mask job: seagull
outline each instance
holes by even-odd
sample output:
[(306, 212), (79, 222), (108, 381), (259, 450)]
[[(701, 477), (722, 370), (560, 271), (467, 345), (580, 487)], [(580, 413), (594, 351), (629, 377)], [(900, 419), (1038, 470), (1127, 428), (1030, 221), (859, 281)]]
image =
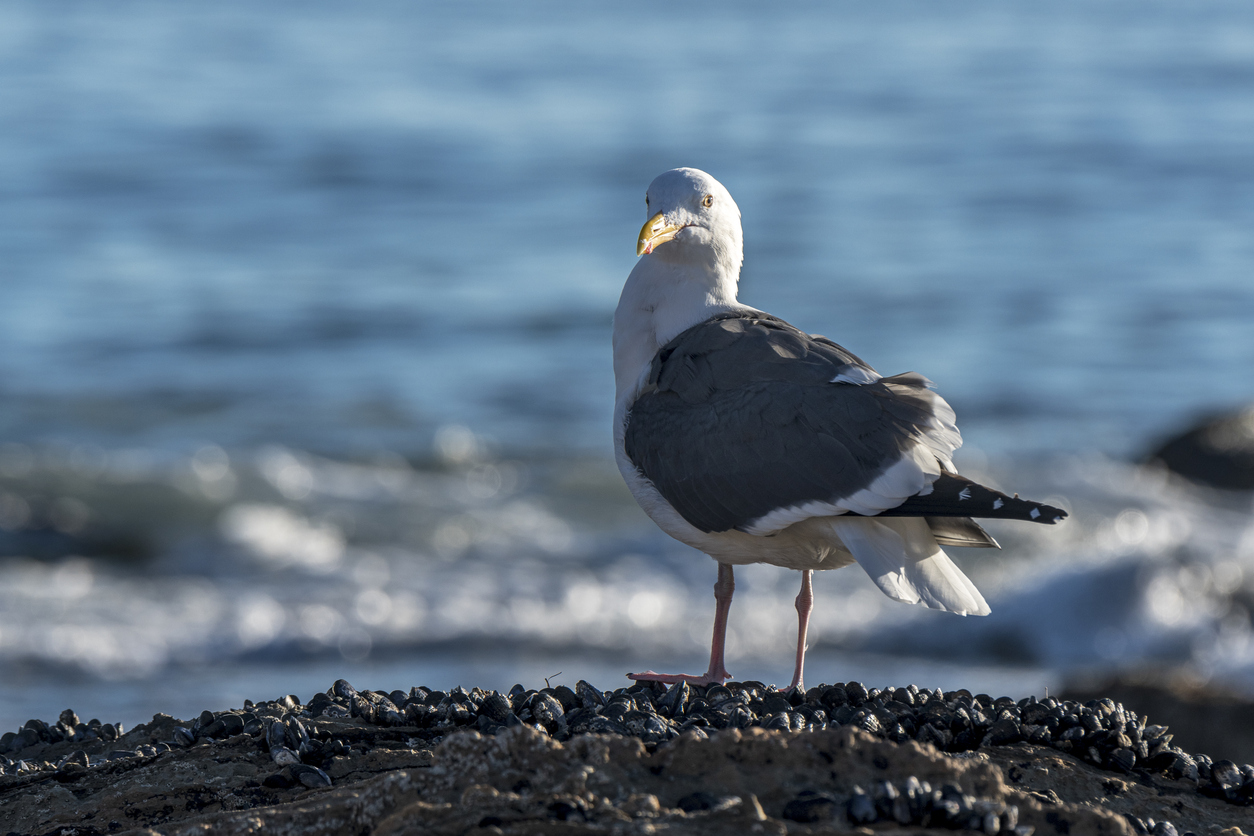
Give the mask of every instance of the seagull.
[(976, 587), (942, 550), (941, 546), (1000, 547), (972, 518), (1010, 519), (1052, 524), (1067, 516), (1063, 510), (998, 492), (955, 473), (951, 455), (962, 443), (952, 408), (916, 372), (885, 377), (841, 346), (736, 300), (744, 249), (740, 210), (727, 189), (711, 175), (691, 167), (660, 174), (646, 190), (646, 219), (637, 243), (638, 260), (626, 281), (614, 316), (613, 351), (616, 391), (614, 434), (617, 466), (637, 502), (664, 532), (717, 561), (716, 607), (709, 665), (705, 674), (629, 673), (633, 680), (706, 685), (730, 680), (724, 661), (725, 636), (734, 587), (734, 566), (761, 562), (801, 572), (795, 666), (790, 688), (802, 690), (807, 631), (813, 603), (812, 572), (859, 564), (888, 598), (961, 615), (987, 615), (991, 610)]

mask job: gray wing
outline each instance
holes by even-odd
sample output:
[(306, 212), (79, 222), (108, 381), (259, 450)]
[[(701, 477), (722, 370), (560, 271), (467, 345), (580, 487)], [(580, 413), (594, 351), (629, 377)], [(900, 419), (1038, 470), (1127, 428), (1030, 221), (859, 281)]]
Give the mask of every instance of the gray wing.
[[(682, 333), (659, 351), (642, 392), (630, 409), (625, 438), (627, 455), (685, 520), (703, 531), (748, 530), (772, 512), (852, 499), (905, 459), (918, 458), (923, 447), (932, 450), (933, 479), (959, 441), (948, 406), (928, 389), (928, 381), (914, 373), (883, 379), (856, 356), (825, 338), (813, 337), (771, 316), (755, 314), (717, 316)], [(903, 493), (888, 503), (896, 506), (910, 494)]]
[(945, 544), (996, 546), (995, 541), (966, 516), (994, 516), (1054, 522), (1063, 512), (1033, 503), (1041, 515), (1029, 518), (1027, 504), (1016, 498), (1005, 513), (993, 508), (995, 496), (980, 494), (978, 503), (957, 498), (967, 485), (989, 492), (967, 479), (928, 503), (932, 483), (950, 486), (949, 455), (961, 443), (948, 405), (930, 390), (928, 380), (914, 373), (882, 379), (869, 365), (828, 339), (812, 336), (766, 314), (726, 314), (706, 321), (679, 335), (659, 351), (641, 393), (629, 411), (625, 435), (626, 454), (684, 519), (704, 532), (738, 529), (765, 534), (811, 515), (847, 513), (923, 516)]

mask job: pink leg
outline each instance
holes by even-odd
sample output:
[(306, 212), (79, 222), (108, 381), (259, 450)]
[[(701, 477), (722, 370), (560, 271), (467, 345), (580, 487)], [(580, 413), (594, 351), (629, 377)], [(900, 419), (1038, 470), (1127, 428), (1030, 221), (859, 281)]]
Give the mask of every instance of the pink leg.
[(803, 674), (809, 618), (813, 607), (813, 596), (810, 570), (803, 570), (802, 586), (795, 603), (798, 614), (798, 637), (796, 653), (795, 670), (790, 689), (804, 690)]
[(659, 674), (652, 671), (628, 674), (628, 678), (638, 681), (655, 681), (671, 684), (683, 681), (698, 685), (721, 684), (731, 678), (725, 669), (724, 657), (727, 621), (735, 586), (732, 567), (727, 564), (719, 563), (718, 579), (714, 587), (716, 602), (716, 612), (713, 631), (709, 668), (704, 675), (669, 674)]

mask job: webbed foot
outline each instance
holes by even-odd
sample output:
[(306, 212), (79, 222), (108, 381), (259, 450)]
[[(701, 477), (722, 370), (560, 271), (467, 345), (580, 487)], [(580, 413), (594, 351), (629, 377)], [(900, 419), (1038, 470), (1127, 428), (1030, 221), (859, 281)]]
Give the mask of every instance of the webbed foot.
[(722, 684), (732, 678), (725, 670), (719, 674), (708, 673), (700, 675), (676, 674), (664, 674), (648, 671), (639, 673), (628, 673), (627, 677), (635, 681), (653, 681), (668, 684), (674, 684), (680, 682), (686, 682), (691, 685), (698, 685), (705, 686), (713, 684)]

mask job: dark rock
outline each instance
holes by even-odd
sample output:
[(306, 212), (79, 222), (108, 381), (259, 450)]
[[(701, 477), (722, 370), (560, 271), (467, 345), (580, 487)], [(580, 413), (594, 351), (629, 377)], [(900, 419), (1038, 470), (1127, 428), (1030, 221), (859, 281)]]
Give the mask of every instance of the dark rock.
[[(1254, 800), (1254, 769), (1230, 761), (1188, 756), (1172, 745), (1171, 732), (1115, 701), (1098, 697), (1087, 702), (998, 698), (958, 691), (947, 694), (915, 688), (866, 689), (857, 682), (786, 694), (758, 683), (730, 683), (706, 688), (639, 683), (607, 693), (581, 680), (581, 685), (533, 691), (513, 688), (509, 697), (489, 690), (457, 688), (446, 694), (416, 687), (408, 692), (340, 691), (348, 697), (315, 694), (305, 712), (296, 700), (279, 700), (240, 710), (203, 714), (193, 724), (203, 740), (231, 741), (222, 751), (250, 745), (240, 732), (252, 733), (257, 748), (267, 750), (279, 770), (265, 779), (269, 788), (327, 787), (323, 781), (348, 775), (344, 765), (372, 750), (389, 754), (468, 726), (491, 738), (524, 723), (566, 742), (573, 734), (589, 733), (638, 737), (650, 753), (673, 738), (704, 739), (716, 729), (762, 727), (782, 731), (817, 730), (828, 724), (854, 724), (882, 739), (924, 742), (953, 754), (980, 746), (1011, 746), (1021, 739), (1067, 751), (1097, 767), (1119, 773), (1158, 774), (1198, 782), (1202, 792), (1237, 806)], [(803, 816), (801, 802), (823, 810), (824, 819), (845, 813), (853, 822), (892, 821), (902, 825), (932, 822), (1011, 833), (1018, 816), (1014, 808), (931, 789), (926, 782), (908, 776), (854, 796), (835, 813), (835, 800), (796, 795), (793, 813)], [(106, 725), (94, 720), (88, 724), (59, 722), (54, 729), (36, 720), (0, 739), (0, 744), (21, 746), (25, 761), (19, 765), (0, 760), (0, 772), (11, 775), (59, 769), (63, 779), (94, 768), (71, 758), (68, 739), (108, 744)], [(169, 721), (159, 737), (131, 738), (114, 750), (91, 755), (87, 763), (135, 758), (150, 759), (174, 746), (173, 758), (195, 754), (191, 729)], [(348, 713), (339, 700), (353, 707), (356, 718), (339, 720), (330, 711)], [(718, 796), (719, 812), (741, 796)]]
[(828, 821), (834, 818), (838, 806), (836, 800), (825, 794), (807, 790), (800, 793), (798, 797), (788, 802), (785, 806), (781, 818), (802, 823)]
[(1147, 457), (1147, 461), (1160, 463), (1172, 471), (1195, 482), (1229, 490), (1254, 490), (1254, 406), (1239, 411), (1209, 416), (1201, 420), (1188, 430), (1164, 442)]
[(718, 805), (720, 799), (711, 793), (703, 791), (698, 791), (679, 799), (676, 804), (677, 808), (687, 813), (711, 809)]

